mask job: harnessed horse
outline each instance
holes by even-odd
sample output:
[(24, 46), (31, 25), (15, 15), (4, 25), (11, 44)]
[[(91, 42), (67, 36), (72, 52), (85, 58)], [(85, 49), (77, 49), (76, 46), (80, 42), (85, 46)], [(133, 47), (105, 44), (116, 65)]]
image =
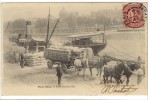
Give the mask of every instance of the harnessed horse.
[(99, 74), (101, 76), (102, 71), (102, 67), (107, 63), (106, 59), (104, 57), (100, 57), (100, 59), (97, 58), (93, 59), (88, 59), (88, 61), (84, 59), (80, 59), (80, 58), (75, 60), (74, 62), (74, 66), (75, 66), (78, 72), (77, 75), (79, 75), (79, 73), (82, 69), (83, 71), (83, 78), (85, 78), (85, 74), (86, 68), (89, 68), (91, 76), (92, 76), (92, 69), (95, 68), (96, 68), (97, 72), (98, 72), (97, 75)]
[(126, 81), (126, 85), (130, 84), (129, 83), (129, 79), (132, 74), (129, 70), (128, 68), (130, 68), (130, 70), (135, 71), (133, 70), (137, 69), (137, 64), (132, 64), (124, 62), (120, 62), (122, 63), (116, 64), (118, 65), (113, 68), (109, 68), (105, 67), (104, 69), (104, 73), (103, 77), (105, 85), (108, 81), (108, 77), (110, 76), (111, 77), (111, 81), (112, 81), (112, 77), (116, 80), (117, 84), (120, 84), (121, 83), (122, 85), (123, 81), (121, 80), (121, 76), (124, 75), (126, 76), (127, 80)]

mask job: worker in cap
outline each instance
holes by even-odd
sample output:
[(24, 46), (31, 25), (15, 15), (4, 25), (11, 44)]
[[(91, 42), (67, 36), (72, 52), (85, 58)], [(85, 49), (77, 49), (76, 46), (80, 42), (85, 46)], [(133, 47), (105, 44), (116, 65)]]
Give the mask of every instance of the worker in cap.
[(128, 66), (128, 68), (130, 72), (137, 75), (137, 85), (139, 85), (142, 81), (144, 75), (144, 71), (142, 67), (143, 66), (139, 66), (138, 64), (137, 69), (136, 71), (132, 71)]
[(59, 62), (57, 62), (58, 65), (56, 69), (58, 80), (58, 85), (61, 86), (61, 80), (63, 73), (62, 66), (61, 68), (61, 63)]
[(24, 68), (24, 55), (21, 51), (20, 56), (20, 64), (21, 68)]
[(145, 76), (145, 71), (144, 62), (143, 64), (142, 60), (140, 56), (138, 56), (137, 63), (137, 65), (141, 67), (143, 69), (144, 73)]
[(142, 61), (140, 56), (138, 56), (137, 63), (140, 67), (142, 62)]

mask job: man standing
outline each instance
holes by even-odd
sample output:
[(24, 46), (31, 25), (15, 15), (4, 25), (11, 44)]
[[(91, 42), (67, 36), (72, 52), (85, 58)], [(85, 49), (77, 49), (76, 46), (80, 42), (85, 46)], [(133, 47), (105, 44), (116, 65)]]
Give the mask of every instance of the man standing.
[(137, 84), (139, 85), (141, 82), (143, 78), (144, 74), (144, 72), (141, 66), (138, 68), (136, 75), (137, 73)]
[(20, 64), (21, 68), (24, 68), (24, 56), (22, 52), (20, 55)]
[(13, 60), (14, 58), (14, 63), (16, 63), (16, 51), (13, 51), (13, 56), (14, 54)]
[(20, 61), (19, 57), (19, 53), (20, 52), (16, 51), (15, 56), (16, 63), (19, 63), (19, 59)]
[(14, 62), (14, 54), (12, 50), (10, 53), (9, 61), (12, 65)]
[(142, 68), (140, 67), (142, 66), (138, 66), (137, 71), (136, 72), (132, 71), (131, 71), (129, 67), (127, 67), (131, 73), (138, 75), (137, 76), (137, 84), (138, 86), (141, 82), (143, 78), (144, 74), (144, 72)]
[(82, 60), (86, 63), (86, 67), (88, 67), (88, 60), (89, 56), (88, 53), (88, 49), (84, 49), (86, 50), (83, 50), (81, 56), (82, 54)]
[(58, 65), (56, 69), (57, 73), (58, 81), (58, 85), (61, 86), (61, 79), (63, 72), (62, 70), (61, 63), (58, 63)]
[(140, 55), (137, 60), (137, 63), (140, 67), (142, 62)]
[(145, 77), (145, 68), (142, 61), (141, 57), (139, 56), (137, 60), (137, 65), (140, 66), (143, 71)]

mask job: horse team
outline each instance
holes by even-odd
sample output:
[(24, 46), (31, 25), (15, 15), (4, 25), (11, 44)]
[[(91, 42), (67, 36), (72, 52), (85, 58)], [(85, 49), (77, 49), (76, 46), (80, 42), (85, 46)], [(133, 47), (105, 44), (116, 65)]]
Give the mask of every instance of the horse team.
[[(139, 66), (138, 65), (137, 63), (133, 63), (124, 61), (116, 61), (112, 59), (108, 58), (105, 56), (100, 56), (90, 59), (86, 59), (88, 60), (81, 58), (76, 58), (74, 62), (74, 65), (79, 76), (79, 73), (82, 69), (83, 71), (83, 79), (85, 79), (85, 74), (86, 68), (89, 68), (91, 76), (92, 76), (92, 69), (96, 67), (98, 74), (96, 74), (101, 76), (102, 72), (104, 73), (103, 76), (104, 85), (105, 84), (109, 83), (108, 82), (112, 82), (112, 78), (114, 78), (117, 83), (117, 84), (121, 84), (124, 82), (121, 80), (121, 76), (124, 75), (126, 76), (126, 85), (130, 84), (129, 83), (129, 79), (132, 74), (131, 70), (132, 71), (137, 70)], [(110, 76), (110, 81), (108, 79)]]

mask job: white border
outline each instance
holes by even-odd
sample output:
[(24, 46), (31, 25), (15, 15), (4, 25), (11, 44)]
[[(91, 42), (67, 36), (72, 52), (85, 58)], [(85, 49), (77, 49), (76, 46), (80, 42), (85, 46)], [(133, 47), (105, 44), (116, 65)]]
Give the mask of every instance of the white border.
[(147, 97), (145, 96), (4, 96), (0, 99), (17, 99), (15, 98), (20, 99), (29, 99), (27, 98), (32, 99), (92, 99), (90, 100), (95, 99), (104, 99), (102, 100), (107, 99), (112, 100), (115, 99), (113, 100), (117, 99), (120, 100), (118, 99), (122, 100), (120, 99), (124, 100), (122, 99), (131, 100), (147, 100)]
[(20, 0), (22, 1), (18, 0), (1, 0), (1, 2), (148, 2), (148, 0)]
[[(1, 96), (0, 98), (1, 99), (107, 99), (111, 100), (112, 98), (112, 100), (119, 99), (117, 100), (121, 99), (119, 100), (123, 99), (122, 100), (124, 99), (129, 100), (133, 99), (134, 100), (148, 100), (147, 96)], [(148, 0), (119, 0), (121, 1), (117, 0), (70, 0), (72, 1), (66, 0), (20, 0), (22, 1), (18, 0), (2, 0), (0, 1), (1, 3), (10, 2), (15, 2), (13, 3), (18, 2), (148, 2)], [(1, 60), (2, 54), (2, 52), (0, 52), (0, 63), (2, 64)], [(0, 41), (0, 48), (3, 48), (2, 47), (2, 41)], [(0, 34), (0, 38), (2, 39), (2, 34)], [(2, 33), (1, 29), (0, 28), (0, 33)], [(0, 26), (1, 28), (2, 26), (2, 22)], [(1, 70), (0, 73), (1, 75)], [(1, 14), (1, 10), (0, 12)], [(1, 19), (1, 15), (0, 17)], [(1, 51), (2, 49), (0, 49)], [(1, 88), (0, 91), (1, 92)], [(0, 78), (1, 79), (1, 76)], [(1, 83), (1, 80), (0, 81)], [(1, 93), (0, 94), (1, 95)]]

